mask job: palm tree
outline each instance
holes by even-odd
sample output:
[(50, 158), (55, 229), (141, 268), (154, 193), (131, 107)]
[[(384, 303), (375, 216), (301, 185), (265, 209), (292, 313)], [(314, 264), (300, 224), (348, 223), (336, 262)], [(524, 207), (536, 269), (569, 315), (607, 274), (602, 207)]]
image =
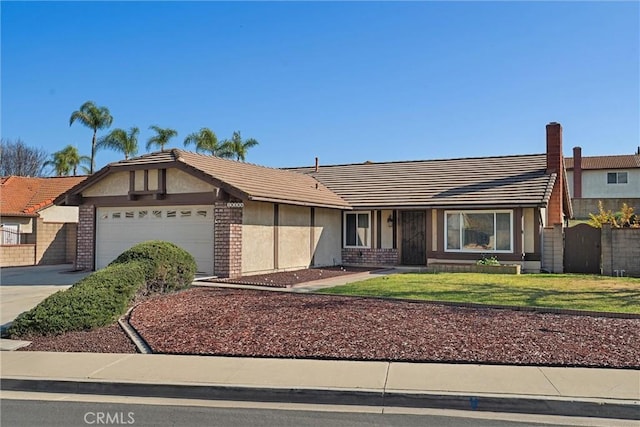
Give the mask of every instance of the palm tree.
[(138, 141), (139, 127), (131, 127), (128, 133), (124, 129), (116, 128), (107, 135), (99, 139), (96, 148), (101, 149), (106, 148), (123, 153), (126, 161), (131, 156), (135, 156), (138, 151)]
[(245, 159), (248, 149), (255, 146), (259, 144), (257, 140), (250, 138), (244, 141), (242, 140), (241, 136), (240, 131), (234, 131), (231, 140), (224, 140), (221, 148), (223, 153), (224, 153), (223, 157), (235, 157), (239, 161), (245, 161)]
[(192, 133), (187, 136), (184, 141), (184, 145), (185, 147), (191, 144), (194, 144), (196, 148), (196, 152), (204, 152), (215, 156), (224, 157), (227, 153), (222, 150), (222, 146), (219, 144), (216, 134), (208, 128), (201, 128), (199, 132)]
[[(91, 159), (87, 156), (81, 156), (77, 148), (71, 145), (68, 145), (63, 149), (52, 154), (52, 159), (44, 164), (46, 166), (53, 166), (56, 176), (67, 176), (73, 174), (75, 177), (77, 174), (77, 168), (83, 163), (89, 163)], [(89, 169), (83, 166), (84, 172), (89, 172)]]
[(167, 128), (161, 128), (155, 125), (149, 127), (156, 132), (156, 135), (148, 139), (146, 146), (146, 149), (149, 150), (154, 146), (159, 146), (162, 152), (164, 151), (164, 147), (169, 141), (173, 137), (177, 136), (177, 131), (173, 129)]
[(89, 172), (92, 174), (95, 168), (96, 138), (97, 130), (107, 128), (111, 126), (113, 119), (107, 107), (97, 107), (93, 101), (87, 101), (81, 106), (79, 110), (73, 112), (70, 118), (70, 126), (77, 120), (87, 127), (93, 129), (93, 133), (91, 155), (91, 160)]

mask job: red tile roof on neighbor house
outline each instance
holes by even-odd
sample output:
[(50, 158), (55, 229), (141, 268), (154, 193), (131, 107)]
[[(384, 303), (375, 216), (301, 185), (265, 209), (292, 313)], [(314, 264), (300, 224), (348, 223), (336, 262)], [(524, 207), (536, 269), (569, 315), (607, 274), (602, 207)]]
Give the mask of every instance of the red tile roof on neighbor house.
[[(609, 156), (590, 156), (581, 158), (581, 166), (582, 170), (622, 169), (640, 168), (640, 155), (611, 155)], [(565, 166), (567, 170), (573, 170), (574, 166), (574, 159), (568, 156), (565, 160)]]
[(32, 177), (10, 176), (0, 178), (0, 214), (4, 216), (37, 216), (38, 211), (53, 204), (54, 199), (65, 192), (72, 187), (85, 180), (87, 176), (59, 177)]

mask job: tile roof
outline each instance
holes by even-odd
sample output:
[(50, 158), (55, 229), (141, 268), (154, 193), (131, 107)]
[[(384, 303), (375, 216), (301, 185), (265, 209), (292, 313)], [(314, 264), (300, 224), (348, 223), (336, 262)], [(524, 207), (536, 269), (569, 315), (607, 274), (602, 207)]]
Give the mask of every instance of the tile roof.
[(195, 173), (211, 180), (213, 184), (222, 188), (232, 194), (247, 200), (264, 201), (309, 206), (340, 208), (350, 208), (347, 202), (310, 176), (280, 169), (277, 169), (205, 155), (177, 149), (163, 152), (158, 152), (111, 164), (99, 172), (89, 181), (80, 187), (85, 187), (96, 180), (110, 169), (116, 170), (122, 167), (141, 165), (163, 165), (168, 166), (174, 162), (178, 162)]
[[(581, 158), (581, 165), (582, 170), (621, 169), (625, 169), (640, 168), (640, 155), (612, 155), (610, 156), (590, 156)], [(565, 159), (565, 166), (567, 170), (573, 170), (574, 166), (574, 159), (570, 157)]]
[(38, 211), (53, 204), (54, 199), (74, 186), (85, 180), (86, 176), (62, 177), (32, 177), (11, 176), (7, 177), (2, 177), (0, 181), (0, 214), (7, 216), (36, 216)]
[(313, 167), (291, 169), (313, 176), (333, 191), (340, 195), (355, 208), (403, 207), (420, 206), (445, 207), (460, 206), (477, 207), (506, 205), (513, 206), (542, 206), (548, 201), (556, 176), (546, 174), (546, 154), (529, 155), (397, 162), (351, 164), (345, 165), (321, 166), (316, 174)]

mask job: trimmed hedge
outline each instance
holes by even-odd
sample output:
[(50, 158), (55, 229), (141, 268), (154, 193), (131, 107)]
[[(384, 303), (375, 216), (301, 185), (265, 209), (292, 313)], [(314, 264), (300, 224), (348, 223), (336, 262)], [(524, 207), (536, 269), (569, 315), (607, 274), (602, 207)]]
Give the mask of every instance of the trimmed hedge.
[(10, 337), (22, 337), (30, 334), (45, 335), (53, 335), (71, 331), (87, 330), (111, 324), (124, 314), (137, 293), (147, 294), (169, 292), (188, 287), (194, 278), (196, 267), (195, 261), (191, 255), (177, 246), (167, 242), (153, 241), (139, 244), (121, 254), (117, 259), (104, 269), (97, 271), (81, 280), (68, 289), (51, 295), (31, 310), (18, 316), (7, 331)]

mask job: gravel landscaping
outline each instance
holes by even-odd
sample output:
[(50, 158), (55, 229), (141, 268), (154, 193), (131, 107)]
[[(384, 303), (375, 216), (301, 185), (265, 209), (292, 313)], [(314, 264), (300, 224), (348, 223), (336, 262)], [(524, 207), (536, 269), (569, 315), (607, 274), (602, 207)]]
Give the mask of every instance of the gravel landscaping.
[(457, 307), (415, 302), (263, 291), (210, 288), (196, 288), (166, 296), (154, 297), (134, 308), (130, 321), (156, 353), (308, 358), (482, 363), (501, 364), (640, 368), (640, 319), (628, 319)]
[(281, 272), (258, 275), (244, 276), (232, 279), (214, 279), (208, 281), (212, 282), (239, 284), (283, 288), (290, 287), (297, 284), (318, 280), (376, 270), (375, 268), (357, 267), (349, 267), (337, 266), (335, 267), (326, 267), (320, 268), (304, 269), (293, 271)]

